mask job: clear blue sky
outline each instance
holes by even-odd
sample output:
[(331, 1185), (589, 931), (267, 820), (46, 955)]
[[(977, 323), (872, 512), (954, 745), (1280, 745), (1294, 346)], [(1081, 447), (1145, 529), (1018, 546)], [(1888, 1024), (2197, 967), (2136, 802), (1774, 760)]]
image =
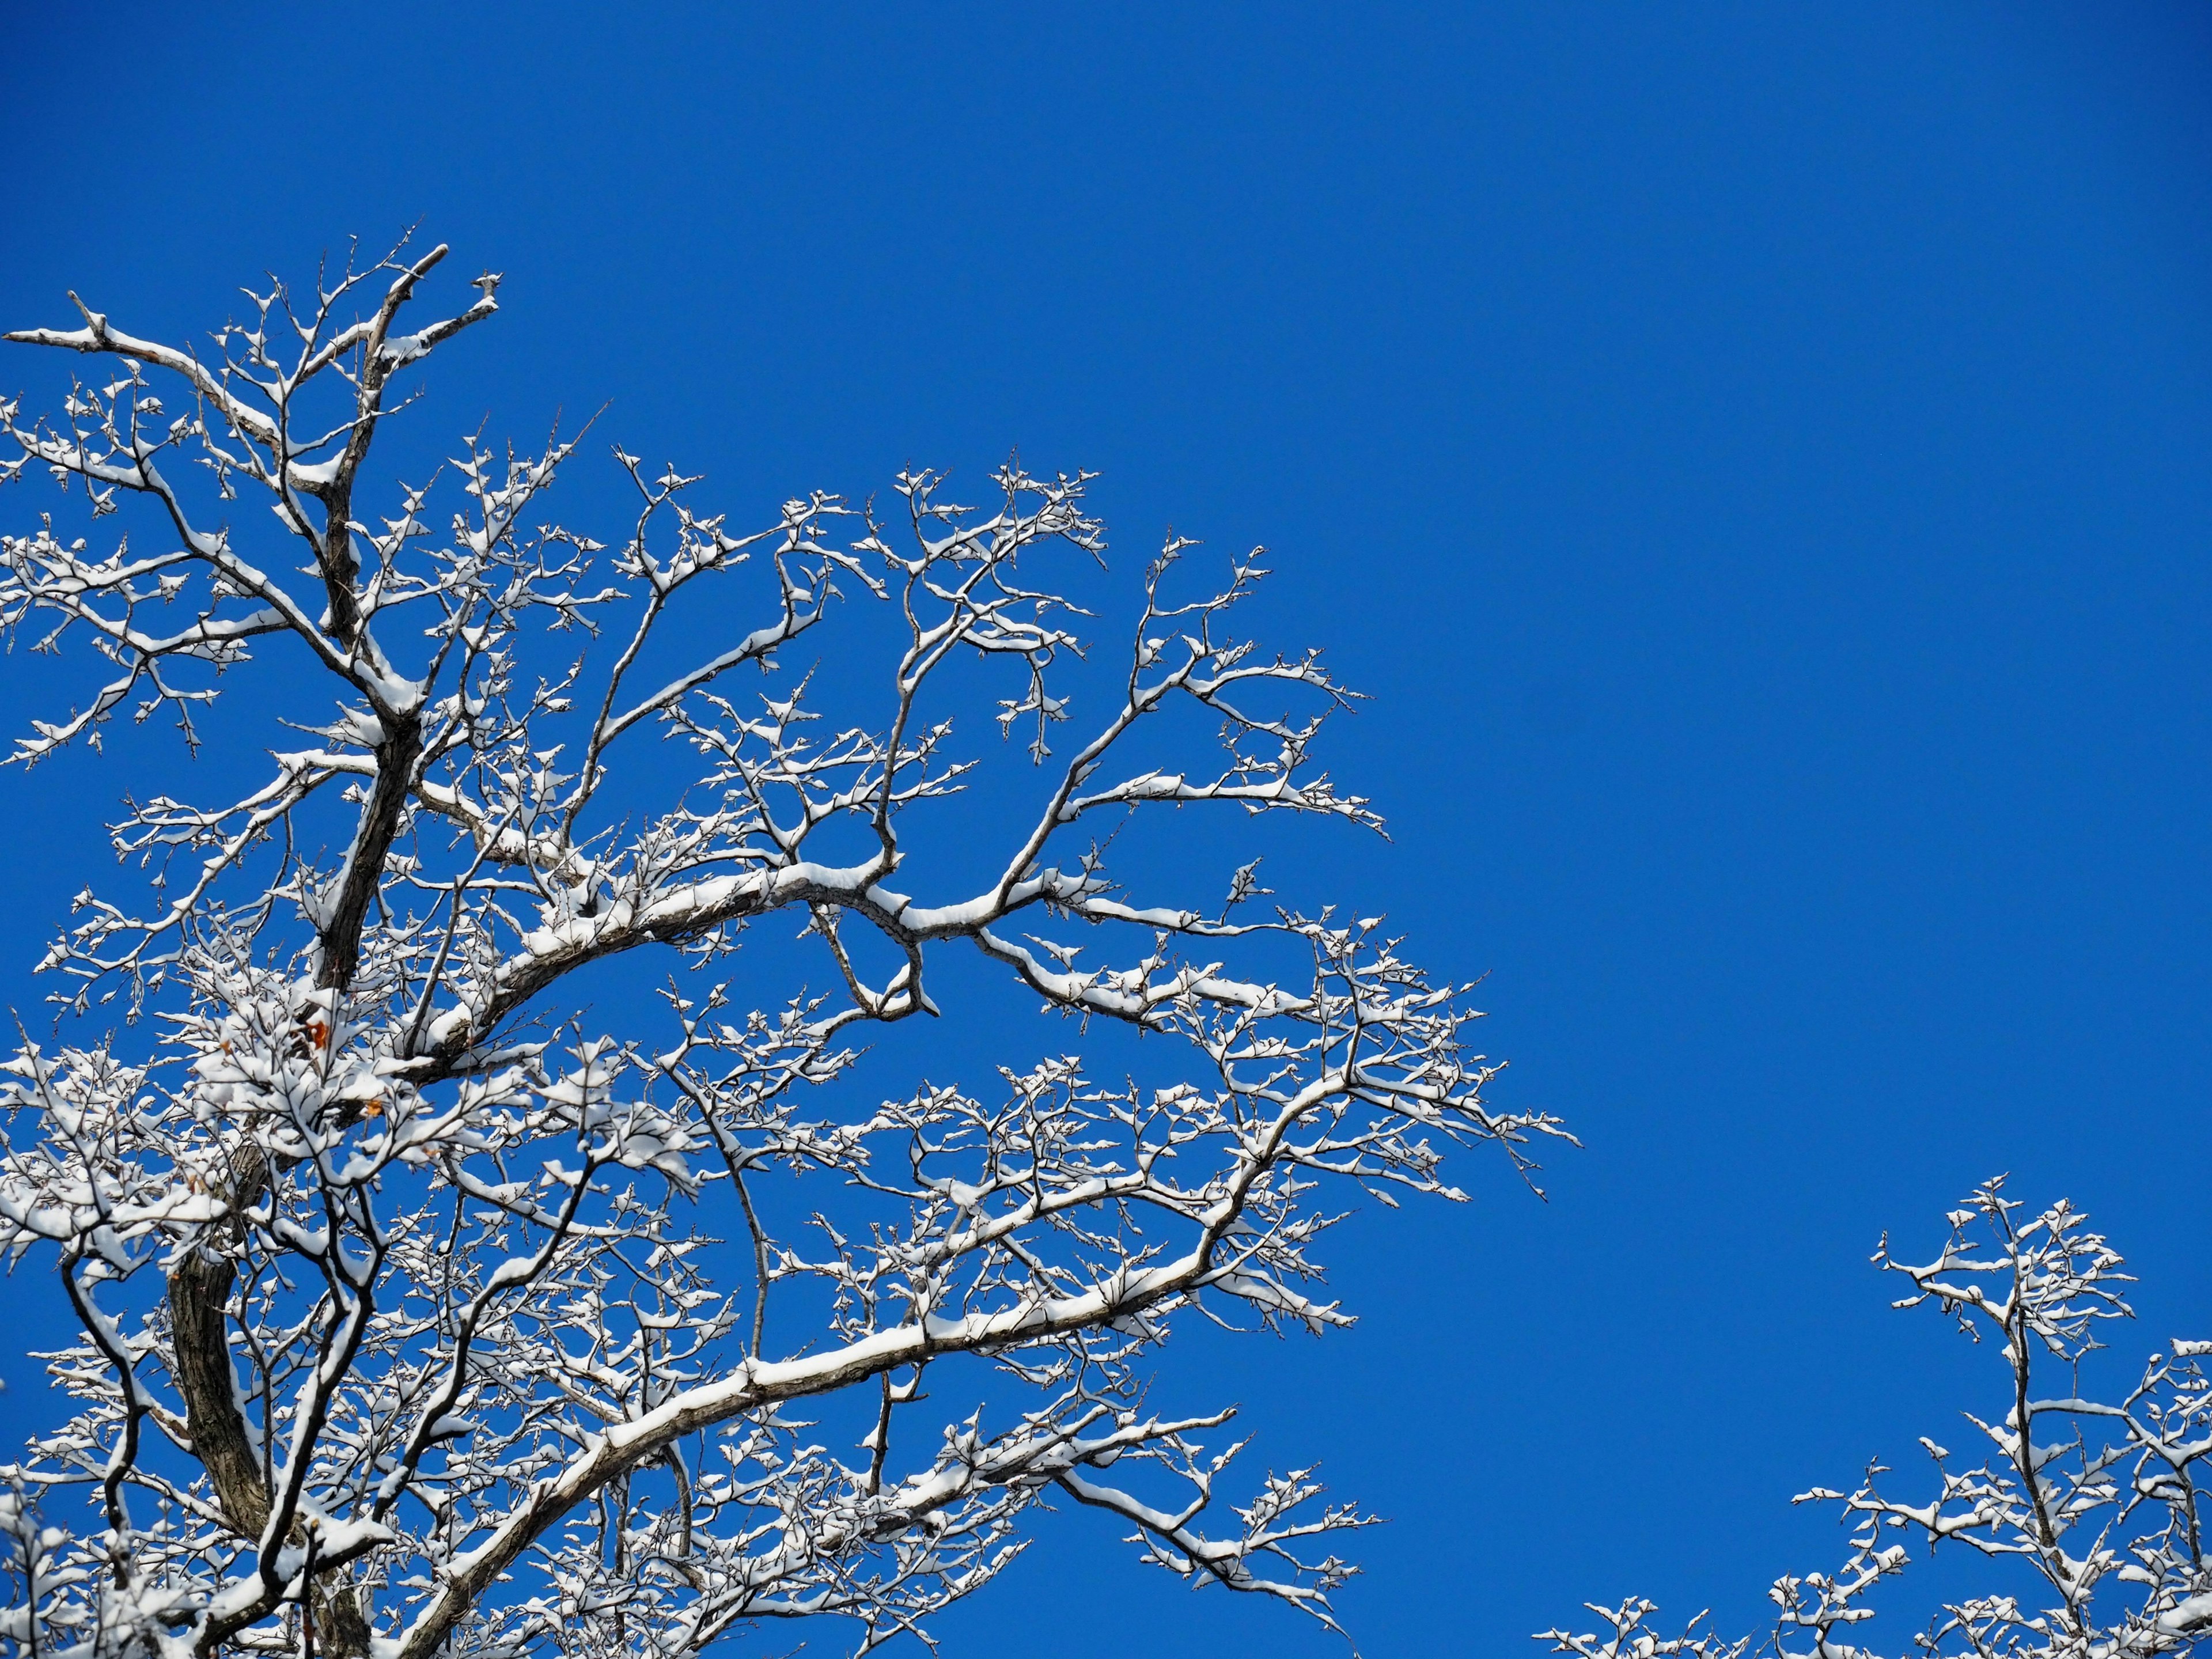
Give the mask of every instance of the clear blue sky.
[[(129, 328), (179, 335), (220, 322), (236, 283), (417, 220), (466, 267), (503, 270), (505, 313), (433, 365), (441, 404), (521, 432), (611, 399), (610, 434), (708, 471), (740, 520), (812, 485), (865, 493), (909, 459), (977, 475), (1015, 445), (1039, 467), (1091, 466), (1125, 565), (1165, 526), (1279, 553), (1268, 637), (1322, 642), (1373, 700), (1331, 757), (1394, 825), (1348, 896), (1404, 924), (1427, 960), (1484, 985), (1510, 1097), (1568, 1115), (1588, 1149), (1555, 1159), (1547, 1206), (1474, 1166), (1474, 1205), (1357, 1222), (1335, 1252), (1359, 1328), (1320, 1343), (1190, 1344), (1165, 1361), (1179, 1400), (1243, 1399), (1262, 1462), (1319, 1453), (1335, 1486), (1392, 1516), (1341, 1604), (1365, 1654), (1510, 1653), (1585, 1597), (1637, 1590), (1747, 1630), (1775, 1573), (1833, 1563), (1834, 1528), (1785, 1501), (1992, 1403), (1986, 1377), (1933, 1316), (1893, 1316), (1865, 1257), (1885, 1226), (1917, 1244), (1974, 1181), (2008, 1169), (2022, 1196), (2074, 1195), (2145, 1274), (2139, 1346), (2212, 1328), (2205, 1197), (2212, 724), (2212, 13), (2159, 4), (988, 9), (568, 7), (34, 7), (0, 15), (0, 319), (66, 323), (68, 286)], [(948, 1652), (1340, 1654), (1279, 1609), (1175, 1590), (1079, 1516), (945, 1629)], [(97, 857), (70, 830), (124, 787), (122, 771), (83, 757), (0, 781), (0, 854), (29, 872), (6, 913), (9, 998)], [(0, 387), (52, 387), (51, 365), (0, 357)], [(15, 725), (30, 713), (20, 656), (0, 684)], [(9, 1358), (12, 1407), (27, 1415), (36, 1373)], [(11, 524), (40, 505), (28, 485), (0, 496)], [(27, 1316), (44, 1292), (20, 1278), (0, 1292)]]

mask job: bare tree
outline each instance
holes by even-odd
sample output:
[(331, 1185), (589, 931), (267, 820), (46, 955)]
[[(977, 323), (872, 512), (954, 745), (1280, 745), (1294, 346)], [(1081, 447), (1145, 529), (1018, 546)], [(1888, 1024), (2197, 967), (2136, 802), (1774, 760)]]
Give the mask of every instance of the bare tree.
[[(1948, 1216), (1952, 1236), (1935, 1261), (1919, 1265), (1893, 1258), (1885, 1239), (1874, 1261), (1911, 1282), (1899, 1309), (1933, 1304), (2002, 1364), (2000, 1407), (1985, 1419), (1967, 1413), (1981, 1461), (1972, 1464), (1925, 1436), (1919, 1443), (1932, 1465), (1933, 1488), (1917, 1503), (1887, 1496), (1887, 1468), (1873, 1462), (1852, 1492), (1815, 1487), (1796, 1500), (1839, 1505), (1850, 1550), (1840, 1570), (1778, 1578), (1769, 1593), (1778, 1616), (1768, 1648), (1779, 1659), (1875, 1659), (1863, 1640), (1876, 1586), (1905, 1571), (1914, 1540), (1972, 1551), (2000, 1574), (1986, 1593), (1942, 1603), (1911, 1644), (1923, 1653), (1990, 1659), (2133, 1659), (2193, 1651), (2212, 1632), (2212, 1571), (2204, 1556), (2204, 1465), (2212, 1454), (2212, 1341), (2177, 1340), (2155, 1354), (2125, 1392), (2100, 1398), (2083, 1376), (2101, 1324), (2130, 1316), (2121, 1256), (2063, 1200), (2032, 1218), (1992, 1180)], [(1702, 1615), (1680, 1636), (1665, 1636), (1650, 1621), (1655, 1605), (1638, 1598), (1614, 1608), (1589, 1604), (1607, 1628), (1598, 1634), (1550, 1630), (1538, 1638), (1580, 1659), (1738, 1659), (1751, 1645), (1701, 1632)]]
[[(1144, 1368), (1178, 1316), (1320, 1331), (1350, 1321), (1320, 1287), (1325, 1188), (1461, 1197), (1439, 1172), (1446, 1145), (1492, 1141), (1520, 1170), (1555, 1120), (1490, 1108), (1462, 992), (1427, 980), (1376, 921), (1261, 908), (1255, 864), (1237, 871), (1224, 906), (1140, 903), (1111, 877), (1093, 825), (1165, 805), (1380, 823), (1310, 762), (1324, 718), (1346, 699), (1315, 654), (1270, 656), (1228, 634), (1229, 611), (1265, 574), (1253, 555), (1215, 592), (1172, 597), (1186, 541), (1170, 538), (1147, 571), (1125, 672), (1073, 756), (1051, 755), (1082, 612), (1048, 562), (1103, 548), (1080, 476), (999, 472), (986, 509), (952, 505), (933, 472), (898, 477), (899, 530), (823, 494), (744, 534), (691, 506), (696, 480), (617, 451), (636, 511), (611, 547), (545, 520), (546, 494), (577, 441), (520, 454), (468, 439), (449, 468), (457, 509), (440, 529), (426, 484), (370, 509), (363, 469), (402, 374), (496, 310), (494, 275), (465, 308), (408, 332), (401, 319), (446, 252), (401, 250), (295, 292), (272, 280), (205, 354), (133, 337), (81, 303), (82, 326), (6, 337), (107, 362), (46, 420), (0, 404), (16, 474), (50, 471), (92, 519), (0, 538), (0, 621), (98, 653), (101, 683), (68, 718), (35, 723), (13, 758), (27, 766), (129, 712), (234, 750), (252, 719), (207, 713), (223, 673), (249, 672), (280, 744), (259, 784), (226, 805), (134, 799), (112, 836), (150, 884), (139, 900), (90, 896), (46, 958), (73, 1030), (106, 1006), (152, 1018), (97, 1041), (26, 1042), (8, 1066), (0, 1248), (53, 1263), (82, 1334), (51, 1363), (76, 1414), (0, 1471), (14, 1588), (0, 1632), (16, 1655), (317, 1654), (691, 1653), (751, 1621), (842, 1614), (872, 1648), (987, 1583), (1018, 1549), (1024, 1512), (1056, 1496), (1109, 1512), (1152, 1565), (1333, 1619), (1336, 1535), (1368, 1522), (1297, 1468), (1222, 1504), (1229, 1411), (1157, 1412)], [(925, 1084), (890, 1100), (843, 1088), (862, 1030), (933, 1012), (931, 964), (966, 945), (1090, 1035), (1142, 1032), (1154, 1083), (1115, 1082), (1016, 1029), (991, 1092)], [(1025, 738), (1042, 780), (980, 884), (942, 893), (907, 855), (910, 816), (959, 792), (972, 766), (945, 708), (977, 674), (1004, 676), (994, 719)], [(777, 653), (829, 623), (841, 598), (896, 618), (867, 715), (833, 726)], [(658, 1034), (595, 1026), (575, 975), (653, 946), (674, 962)], [(668, 618), (706, 583), (744, 584), (759, 611), (696, 660), (669, 660)], [(788, 911), (832, 989), (811, 994), (739, 934)], [(624, 763), (647, 730), (689, 748), (684, 787), (653, 805), (652, 769)], [(1196, 770), (1173, 758), (1179, 709), (1218, 728), (1224, 753)], [(138, 547), (92, 522), (139, 502)]]

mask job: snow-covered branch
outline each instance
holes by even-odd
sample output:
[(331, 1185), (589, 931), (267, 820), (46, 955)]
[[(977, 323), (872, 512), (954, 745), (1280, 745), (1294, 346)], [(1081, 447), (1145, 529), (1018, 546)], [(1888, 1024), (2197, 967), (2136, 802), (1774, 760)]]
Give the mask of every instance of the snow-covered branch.
[[(8, 336), (120, 365), (40, 421), (5, 404), (3, 479), (43, 468), (85, 498), (0, 543), (0, 623), (97, 665), (89, 692), (20, 743), (24, 764), (156, 712), (215, 744), (206, 705), (246, 676), (275, 728), (247, 782), (210, 805), (156, 791), (127, 799), (112, 846), (145, 880), (136, 893), (84, 894), (48, 957), (65, 1029), (9, 1060), (0, 1118), (0, 1251), (52, 1266), (83, 1334), (49, 1361), (73, 1413), (0, 1470), (0, 1531), (15, 1551), (0, 1645), (28, 1659), (246, 1652), (355, 1656), (693, 1653), (750, 1620), (843, 1617), (865, 1650), (913, 1631), (1006, 1565), (1030, 1508), (1054, 1499), (1110, 1512), (1152, 1565), (1335, 1621), (1339, 1536), (1369, 1522), (1299, 1467), (1243, 1483), (1226, 1411), (1167, 1413), (1147, 1402), (1158, 1344), (1182, 1318), (1324, 1331), (1347, 1325), (1318, 1252), (1347, 1191), (1456, 1199), (1444, 1153), (1486, 1142), (1525, 1178), (1556, 1120), (1493, 1106), (1463, 988), (1426, 976), (1379, 919), (1259, 905), (1256, 856), (1212, 895), (1131, 893), (1090, 824), (1212, 805), (1380, 827), (1312, 761), (1346, 692), (1312, 653), (1267, 654), (1230, 630), (1263, 571), (1256, 553), (1183, 598), (1190, 544), (1172, 538), (1146, 574), (1129, 653), (1065, 759), (1051, 751), (1091, 650), (1077, 590), (1105, 549), (1083, 476), (1000, 469), (983, 509), (955, 504), (934, 472), (897, 477), (903, 526), (817, 492), (744, 529), (696, 504), (701, 479), (615, 451), (635, 511), (609, 544), (547, 517), (575, 435), (520, 450), (463, 439), (442, 486), (401, 485), (377, 518), (364, 464), (406, 373), (494, 309), (497, 279), (426, 327), (402, 328), (445, 253), (401, 249), (294, 291), (273, 281), (203, 356), (127, 334), (85, 307), (81, 327)], [(1014, 1036), (995, 1084), (856, 1092), (860, 1028), (934, 1012), (944, 951), (971, 951), (1055, 1012), (1146, 1037), (1145, 1082)], [(981, 674), (982, 728), (1022, 732), (1032, 763), (982, 860), (957, 876), (915, 851), (914, 815), (949, 811), (984, 759), (963, 745)], [(872, 704), (780, 667), (786, 646), (837, 653), (841, 611), (874, 606), (890, 630)], [(660, 1024), (595, 1024), (573, 976), (617, 957), (670, 980)], [(763, 989), (743, 931), (787, 911), (830, 990)], [(642, 730), (693, 758), (686, 787), (656, 797)], [(102, 1039), (68, 1023), (116, 1000), (146, 1024)], [(1188, 756), (1177, 710), (1219, 732), (1219, 750)], [(136, 500), (140, 546), (93, 539)], [(226, 503), (258, 494), (271, 511), (226, 521)]]
[[(1960, 1546), (1984, 1558), (1994, 1578), (1987, 1594), (1943, 1602), (1911, 1645), (1925, 1654), (2009, 1659), (2135, 1659), (2192, 1652), (2212, 1632), (2212, 1571), (2203, 1548), (2205, 1459), (2212, 1455), (2212, 1341), (2177, 1340), (2155, 1354), (2125, 1393), (2099, 1398), (2084, 1382), (2104, 1322), (2130, 1317), (2120, 1255), (2064, 1200), (2030, 1218), (1996, 1179), (1984, 1184), (1948, 1217), (1953, 1233), (1935, 1260), (1917, 1264), (1893, 1257), (1886, 1239), (1875, 1261), (1911, 1282), (1899, 1309), (1933, 1304), (2002, 1364), (2000, 1407), (1986, 1416), (1964, 1413), (1979, 1451), (1963, 1457), (1923, 1436), (1929, 1476), (1918, 1501), (1892, 1497), (1891, 1469), (1875, 1462), (1852, 1492), (1814, 1487), (1797, 1500), (1836, 1504), (1849, 1531), (1849, 1554), (1840, 1570), (1782, 1577), (1769, 1592), (1778, 1614), (1771, 1647), (1778, 1659), (1874, 1659), (1864, 1629), (1877, 1588), (1906, 1571), (1914, 1544)], [(1562, 1650), (1586, 1656), (1744, 1651), (1704, 1638), (1660, 1638), (1645, 1622), (1653, 1606), (1638, 1600), (1621, 1608), (1614, 1638), (1545, 1634)]]

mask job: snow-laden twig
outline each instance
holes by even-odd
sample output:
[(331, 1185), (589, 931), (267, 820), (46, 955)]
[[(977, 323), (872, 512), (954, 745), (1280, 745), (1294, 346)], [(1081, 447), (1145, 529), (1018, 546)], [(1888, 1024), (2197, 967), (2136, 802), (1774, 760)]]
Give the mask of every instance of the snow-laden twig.
[[(1875, 1462), (1851, 1492), (1815, 1487), (1796, 1500), (1837, 1504), (1849, 1529), (1850, 1554), (1840, 1570), (1782, 1577), (1769, 1592), (1778, 1614), (1770, 1648), (1778, 1659), (1874, 1659), (1864, 1631), (1877, 1587), (1906, 1571), (1912, 1542), (1962, 1547), (1984, 1558), (1994, 1577), (1987, 1593), (1944, 1603), (1911, 1644), (1923, 1654), (2008, 1659), (2141, 1659), (2194, 1651), (2212, 1632), (2212, 1571), (2203, 1549), (2205, 1462), (2212, 1455), (2212, 1340), (2176, 1340), (2152, 1357), (2134, 1386), (2115, 1398), (2091, 1393), (2082, 1374), (2103, 1324), (2131, 1316), (2121, 1256), (2063, 1200), (2030, 1218), (1994, 1179), (1949, 1215), (1952, 1236), (1934, 1260), (1920, 1264), (1893, 1256), (1886, 1238), (1874, 1260), (1911, 1283), (1898, 1308), (1934, 1304), (2002, 1364), (2005, 1387), (1998, 1411), (1965, 1417), (1982, 1449), (1978, 1463), (1923, 1437), (1935, 1489), (1918, 1502), (1891, 1497), (1890, 1469)], [(1567, 1650), (1587, 1656), (1705, 1651), (1657, 1644), (1643, 1623), (1651, 1604), (1632, 1601), (1615, 1647), (1583, 1637)]]

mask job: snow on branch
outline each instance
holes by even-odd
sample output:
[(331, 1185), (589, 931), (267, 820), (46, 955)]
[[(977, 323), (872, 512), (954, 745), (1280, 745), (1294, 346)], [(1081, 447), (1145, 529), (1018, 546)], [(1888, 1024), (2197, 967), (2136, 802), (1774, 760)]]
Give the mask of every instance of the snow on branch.
[[(2009, 1659), (2127, 1659), (2193, 1652), (2212, 1632), (2212, 1567), (2204, 1555), (2205, 1463), (2212, 1455), (2212, 1340), (2173, 1340), (2123, 1393), (2091, 1392), (2083, 1371), (2104, 1323), (2131, 1317), (2120, 1255), (2064, 1200), (2031, 1217), (1997, 1179), (1986, 1182), (1948, 1217), (1952, 1234), (1935, 1260), (1919, 1264), (1895, 1258), (1886, 1238), (1874, 1261), (1911, 1285), (1897, 1308), (1934, 1304), (2002, 1366), (2002, 1391), (1987, 1416), (1963, 1413), (1975, 1450), (1961, 1455), (1923, 1436), (1928, 1473), (1917, 1501), (1891, 1496), (1893, 1469), (1875, 1462), (1851, 1492), (1815, 1487), (1796, 1500), (1836, 1505), (1848, 1530), (1849, 1554), (1840, 1569), (1779, 1577), (1768, 1594), (1778, 1612), (1770, 1648), (1778, 1659), (1872, 1659), (1880, 1650), (1865, 1645), (1876, 1588), (1906, 1571), (1915, 1543), (1968, 1551), (1988, 1565), (1990, 1593), (1942, 1603), (1911, 1645), (1923, 1654)], [(1646, 1621), (1654, 1606), (1639, 1599), (1603, 1615), (1615, 1628), (1606, 1639), (1546, 1632), (1556, 1650), (1596, 1659), (1647, 1654), (1741, 1654), (1705, 1635), (1661, 1638)]]
[[(982, 508), (957, 505), (935, 472), (896, 478), (902, 525), (817, 492), (744, 529), (699, 501), (701, 479), (615, 451), (635, 511), (604, 544), (547, 516), (576, 435), (516, 450), (466, 437), (442, 475), (369, 509), (365, 459), (409, 373), (495, 308), (495, 276), (429, 325), (405, 324), (445, 251), (401, 248), (294, 290), (272, 281), (203, 355), (135, 337), (82, 306), (82, 326), (8, 336), (116, 364), (42, 420), (2, 404), (6, 478), (44, 469), (85, 501), (0, 539), (0, 625), (98, 667), (90, 695), (20, 739), (22, 765), (158, 713), (211, 744), (207, 704), (241, 682), (275, 720), (252, 784), (212, 803), (134, 794), (111, 835), (138, 889), (83, 895), (47, 957), (63, 1024), (7, 1061), (0, 1115), (0, 1253), (52, 1269), (82, 1334), (48, 1361), (70, 1415), (0, 1468), (2, 1651), (52, 1659), (252, 1652), (338, 1658), (693, 1653), (750, 1621), (842, 1617), (867, 1650), (988, 1583), (1018, 1551), (1028, 1511), (1054, 1498), (1109, 1512), (1150, 1564), (1334, 1622), (1340, 1536), (1370, 1523), (1303, 1468), (1245, 1480), (1226, 1411), (1169, 1413), (1147, 1403), (1158, 1346), (1179, 1320), (1322, 1331), (1348, 1324), (1318, 1253), (1347, 1192), (1456, 1200), (1445, 1153), (1486, 1144), (1526, 1179), (1558, 1121), (1493, 1106), (1463, 988), (1428, 977), (1378, 920), (1257, 904), (1256, 858), (1204, 895), (1132, 893), (1085, 822), (1209, 806), (1381, 825), (1314, 763), (1328, 718), (1351, 701), (1314, 653), (1268, 654), (1230, 629), (1263, 570), (1255, 553), (1209, 591), (1174, 538), (1147, 571), (1126, 664), (1081, 720), (1068, 676), (1093, 649), (1071, 583), (1104, 551), (1084, 476), (1000, 469)], [(933, 1012), (945, 951), (969, 951), (1075, 1023), (1042, 1060), (1016, 1034), (992, 1088), (926, 1084), (854, 1107), (862, 1029)], [(960, 708), (982, 674), (981, 730), (1022, 735), (1034, 769), (1000, 848), (956, 885), (908, 832), (973, 781)], [(777, 657), (797, 641), (836, 658), (841, 610), (883, 607), (882, 700), (853, 718)], [(669, 980), (663, 1020), (619, 1031), (596, 1024), (574, 976), (617, 957)], [(787, 911), (830, 990), (764, 987), (744, 930)], [(1059, 1047), (1091, 1018), (1142, 1035), (1166, 1079), (1118, 1077)], [(648, 730), (691, 757), (688, 787), (660, 796), (635, 751)], [(101, 1040), (76, 1020), (112, 1002), (144, 1024)], [(1182, 753), (1177, 709), (1220, 733), (1213, 755)]]

